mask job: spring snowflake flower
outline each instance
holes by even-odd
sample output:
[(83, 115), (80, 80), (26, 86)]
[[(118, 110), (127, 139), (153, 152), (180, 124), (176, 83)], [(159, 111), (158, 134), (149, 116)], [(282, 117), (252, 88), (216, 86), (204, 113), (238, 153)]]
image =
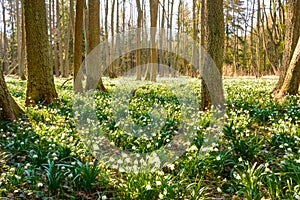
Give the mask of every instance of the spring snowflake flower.
[(170, 170), (174, 170), (175, 169), (175, 165), (173, 164), (168, 164), (167, 166)]
[(37, 185), (38, 189), (39, 188), (43, 187), (43, 183), (39, 182)]
[(152, 188), (150, 184), (150, 182), (148, 182), (148, 184), (146, 186), (146, 190), (151, 190)]
[(35, 159), (39, 157), (35, 154), (36, 155), (33, 155), (34, 160)]
[(162, 185), (161, 181), (156, 181), (156, 185), (158, 186)]
[(216, 158), (217, 161), (220, 161), (221, 159), (220, 155), (219, 157), (218, 155)]
[(189, 148), (188, 149), (187, 151), (189, 152), (192, 151), (197, 151), (199, 149), (194, 145), (193, 145)]
[(105, 195), (101, 197), (102, 200), (106, 200), (107, 198), (107, 196)]
[(242, 157), (239, 157), (238, 161), (241, 162), (243, 161)]

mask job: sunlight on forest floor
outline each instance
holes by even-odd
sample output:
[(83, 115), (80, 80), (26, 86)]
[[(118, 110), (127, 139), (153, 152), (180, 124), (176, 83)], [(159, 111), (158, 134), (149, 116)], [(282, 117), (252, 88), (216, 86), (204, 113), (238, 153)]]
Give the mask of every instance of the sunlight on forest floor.
[[(277, 77), (264, 77), (260, 79), (224, 77), (224, 87), (227, 103), (226, 120), (222, 129), (222, 135), (216, 143), (212, 144), (212, 151), (204, 156), (199, 155), (203, 139), (211, 120), (209, 114), (202, 113), (198, 119), (193, 122), (197, 129), (194, 139), (187, 150), (174, 162), (152, 171), (140, 173), (120, 171), (108, 166), (103, 160), (97, 160), (86, 148), (74, 122), (74, 114), (72, 108), (72, 80), (62, 79), (55, 80), (57, 90), (61, 100), (59, 105), (39, 106), (25, 109), (31, 123), (19, 121), (17, 125), (6, 123), (0, 125), (0, 196), (9, 198), (40, 199), (44, 197), (50, 197), (55, 199), (184, 199), (219, 198), (223, 197), (227, 199), (294, 199), (300, 196), (300, 180), (299, 176), (300, 164), (300, 101), (298, 96), (291, 96), (287, 98), (284, 104), (275, 103), (270, 93), (277, 81)], [(133, 151), (150, 151), (166, 145), (176, 131), (180, 122), (180, 112), (176, 112), (176, 100), (166, 101), (166, 107), (170, 108), (170, 113), (166, 113), (171, 122), (149, 140), (143, 140), (124, 133), (118, 128), (119, 124), (110, 119), (109, 94), (97, 93), (97, 115), (102, 130), (105, 130), (110, 141), (121, 148)], [(147, 111), (141, 112), (159, 98), (171, 99), (174, 94), (163, 87), (158, 87), (151, 84), (137, 93), (142, 101), (133, 102), (131, 109), (138, 123), (146, 123), (151, 117)], [(8, 89), (20, 105), (24, 106), (26, 82), (7, 77)], [(111, 91), (115, 90), (117, 80), (103, 79), (104, 84)], [(193, 86), (196, 97), (200, 94), (200, 81), (195, 81)], [(151, 97), (146, 95), (153, 91)]]

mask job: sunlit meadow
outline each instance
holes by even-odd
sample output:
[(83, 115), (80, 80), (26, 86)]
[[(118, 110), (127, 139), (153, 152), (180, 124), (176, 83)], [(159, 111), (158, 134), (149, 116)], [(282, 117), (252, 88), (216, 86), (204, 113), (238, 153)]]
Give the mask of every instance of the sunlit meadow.
[[(278, 80), (271, 78), (254, 79), (250, 78), (237, 79), (225, 78), (224, 83), (225, 94), (227, 102), (226, 120), (222, 128), (219, 140), (212, 144), (212, 151), (203, 156), (200, 151), (210, 124), (210, 114), (197, 111), (194, 122), (195, 127), (194, 138), (184, 153), (174, 163), (167, 163), (162, 167), (151, 171), (143, 172), (121, 170), (115, 166), (108, 165), (104, 160), (98, 159), (89, 151), (73, 119), (79, 114), (72, 111), (72, 82), (64, 79), (57, 79), (56, 84), (60, 99), (60, 104), (44, 107), (39, 106), (25, 109), (29, 122), (19, 121), (14, 124), (4, 122), (0, 126), (0, 196), (12, 199), (88, 199), (227, 199), (300, 199), (300, 101), (298, 96), (288, 97), (284, 104), (275, 103), (270, 92)], [(117, 89), (116, 80), (104, 79), (104, 83), (110, 93), (98, 93), (94, 96), (97, 107), (96, 115), (98, 120), (96, 128), (106, 133), (110, 142), (121, 149), (136, 152), (150, 152), (163, 147), (171, 141), (179, 126), (182, 119), (181, 105), (177, 98), (178, 94), (163, 85), (149, 83), (135, 90), (129, 103), (128, 111), (132, 121), (142, 127), (151, 123), (152, 135), (142, 134), (137, 135), (121, 128), (126, 126), (126, 120), (113, 118), (114, 108), (110, 103), (110, 94)], [(9, 78), (7, 79), (9, 90), (20, 105), (24, 105), (26, 83)], [(162, 115), (166, 119), (166, 123), (162, 124), (152, 119), (152, 105), (157, 105), (165, 111)], [(200, 80), (191, 79), (191, 84), (195, 98), (199, 100), (200, 92)], [(124, 159), (116, 161), (116, 165), (132, 161)]]

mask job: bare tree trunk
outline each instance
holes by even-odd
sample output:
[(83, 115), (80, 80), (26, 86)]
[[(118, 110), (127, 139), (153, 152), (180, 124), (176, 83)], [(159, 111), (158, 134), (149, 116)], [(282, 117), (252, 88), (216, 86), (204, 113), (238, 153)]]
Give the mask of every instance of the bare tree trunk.
[[(174, 0), (171, 0), (170, 5), (171, 3), (170, 7), (169, 16), (170, 16), (169, 27), (170, 30), (169, 35), (169, 40), (171, 41), (173, 38), (172, 32), (173, 30), (172, 31), (173, 25), (173, 16), (174, 4)], [(174, 60), (173, 54), (169, 54), (168, 56), (169, 58), (170, 68), (170, 72), (171, 76), (175, 76), (175, 73), (172, 72), (175, 71), (175, 63)], [(172, 43), (170, 41), (169, 44), (168, 51), (171, 52), (173, 51)], [(174, 70), (171, 70), (173, 68), (174, 68)]]
[(7, 121), (13, 121), (20, 117), (21, 117), (24, 119), (26, 119), (25, 115), (23, 111), (18, 105), (12, 97), (9, 92), (7, 88), (7, 86), (5, 82), (2, 69), (0, 67), (0, 122)]
[(74, 3), (76, 3), (76, 1), (74, 0), (70, 0), (70, 20), (71, 26), (70, 35), (69, 48), (69, 74), (73, 74), (74, 73), (70, 73), (70, 71), (73, 72), (74, 68), (73, 70), (74, 62), (74, 47), (73, 49), (74, 43), (74, 35), (75, 37), (74, 31), (75, 27), (75, 23), (74, 16), (75, 18), (74, 7)]
[(26, 69), (25, 65), (26, 51), (26, 37), (25, 22), (24, 5), (24, 1), (22, 1), (21, 4), (22, 4), (21, 8), (22, 12), (22, 24), (21, 22), (22, 30), (22, 41), (21, 50), (20, 67), (20, 72), (19, 77), (20, 75), (21, 80), (26, 80)]
[[(224, 42), (224, 25), (223, 4), (223, 0), (218, 0), (214, 1), (207, 1), (207, 20), (208, 36), (208, 45), (207, 49), (208, 53), (214, 61), (220, 73), (220, 77), (206, 77), (204, 78), (214, 79), (215, 86), (213, 86), (219, 90), (222, 90), (222, 70), (223, 64)], [(207, 88), (207, 84), (202, 79), (201, 102), (201, 109), (206, 110), (211, 108), (211, 99)], [(224, 96), (219, 96), (220, 101), (226, 102)], [(204, 66), (207, 67), (212, 67), (210, 66)], [(222, 95), (221, 93), (217, 95)], [(224, 106), (223, 104), (219, 106)]]
[(3, 52), (3, 58), (2, 67), (4, 74), (8, 73), (8, 58), (7, 51), (8, 47), (7, 32), (6, 16), (5, 11), (6, 13), (5, 2), (6, 1), (2, 1), (2, 10), (3, 26), (3, 44), (4, 42), (3, 47), (4, 45)]
[(9, 9), (9, 14), (10, 24), (8, 25), (10, 28), (10, 36), (8, 42), (8, 46), (7, 46), (9, 50), (8, 53), (9, 53), (7, 59), (10, 66), (7, 67), (11, 68), (10, 67), (12, 68), (7, 70), (9, 70), (9, 73), (15, 73), (15, 65), (17, 64), (16, 59), (17, 61), (16, 48), (15, 49), (16, 45), (15, 29), (16, 31), (15, 22), (15, 13), (14, 9), (15, 7), (13, 3), (15, 1), (10, 0), (8, 1), (9, 5), (8, 7)]
[[(197, 21), (198, 17), (197, 5), (197, 1), (195, 0), (193, 0), (193, 41), (193, 52), (192, 57), (193, 63), (197, 63), (196, 62), (199, 56), (199, 51), (198, 53), (199, 48), (197, 44), (198, 42), (198, 25)], [(191, 75), (193, 76), (195, 75), (194, 66), (192, 66), (192, 68)]]
[(111, 19), (111, 35), (112, 37), (110, 55), (111, 53), (110, 60), (111, 58), (110, 62), (109, 71), (108, 69), (109, 77), (112, 78), (116, 78), (117, 76), (116, 72), (115, 71), (115, 66), (112, 59), (112, 55), (114, 54), (115, 47), (114, 49), (115, 42), (114, 33), (114, 16), (115, 4), (116, 0), (113, 0), (112, 4)]
[(297, 44), (297, 40), (300, 35), (300, 0), (290, 0), (288, 5), (288, 9), (286, 25), (286, 30), (284, 44), (283, 62), (280, 68), (279, 69), (280, 73), (279, 80), (274, 90), (273, 89), (273, 94), (275, 94), (279, 91), (283, 84), (289, 64), (296, 46)]
[(136, 0), (138, 16), (137, 22), (138, 26), (137, 33), (137, 42), (136, 59), (136, 72), (137, 80), (141, 80), (141, 53), (140, 48), (141, 30), (142, 26), (143, 14), (142, 9), (140, 4), (140, 0)]
[[(63, 53), (63, 49), (62, 30), (60, 18), (60, 9), (64, 10), (63, 9), (63, 8), (64, 7), (60, 8), (60, 4), (59, 0), (56, 0), (56, 26), (57, 40), (59, 52), (59, 67), (60, 75), (63, 76), (64, 76), (64, 70)], [(63, 18), (62, 21), (64, 20)]]
[(73, 87), (75, 92), (81, 92), (83, 91), (82, 80), (82, 73), (79, 71), (82, 63), (82, 39), (83, 33), (82, 35), (83, 27), (83, 18), (84, 4), (84, 0), (76, 0), (76, 9), (75, 18), (74, 37), (74, 57), (73, 76), (74, 76), (73, 81)]
[(283, 84), (279, 91), (275, 96), (275, 100), (281, 100), (283, 99), (285, 95), (289, 94), (292, 95), (296, 95), (298, 92), (299, 86), (300, 66), (300, 35), (298, 41), (298, 42), (294, 52), (288, 68), (286, 74)]
[(69, 9), (70, 11), (69, 18), (68, 22), (69, 21), (67, 30), (67, 34), (65, 34), (64, 42), (65, 48), (65, 57), (64, 72), (63, 77), (68, 77), (69, 75), (69, 55), (70, 37), (72, 29), (72, 26), (73, 22), (71, 17), (73, 8), (73, 0), (70, 0), (69, 3)]
[(53, 25), (52, 25), (54, 32), (54, 39), (53, 37), (54, 42), (53, 49), (54, 56), (54, 60), (55, 76), (58, 77), (59, 77), (60, 73), (59, 75), (59, 55), (57, 51), (58, 47), (58, 38), (57, 31), (55, 27), (56, 27), (55, 24), (55, 18), (56, 14), (55, 9), (55, 1), (57, 0), (53, 0), (52, 5), (52, 21)]
[[(99, 20), (100, 14), (100, 9), (99, 5), (100, 5), (99, 1), (91, 0), (88, 3), (88, 39), (87, 44), (88, 42), (87, 54), (89, 54), (100, 42), (100, 18)], [(102, 73), (101, 71), (99, 72), (93, 72), (89, 71), (91, 66), (87, 66), (86, 71), (87, 69), (87, 79), (86, 90), (93, 89), (94, 89), (92, 84), (89, 84), (94, 82), (93, 78), (91, 77), (91, 73)], [(98, 89), (105, 92), (107, 91), (103, 84), (101, 76), (98, 81), (97, 89)]]
[(257, 65), (256, 63), (257, 68), (256, 77), (261, 77), (261, 51), (260, 53), (261, 47), (261, 30), (260, 32), (261, 15), (260, 0), (258, 0), (257, 3), (257, 35), (256, 52), (256, 56), (257, 60), (256, 58)]
[[(53, 72), (50, 62), (49, 57), (49, 47), (47, 31), (46, 8), (45, 1), (35, 0), (24, 0), (25, 17), (26, 37), (27, 56), (28, 68), (28, 76), (26, 96), (26, 106), (33, 105), (40, 103), (46, 105), (52, 103), (58, 96), (56, 92), (54, 83)], [(35, 20), (38, 18), (40, 20)]]
[(21, 26), (20, 13), (19, 0), (16, 0), (16, 15), (17, 19), (16, 23), (17, 29), (17, 43), (18, 41), (17, 50), (17, 61), (18, 65), (19, 73), (18, 73), (20, 78), (22, 79), (21, 76), (21, 57), (22, 39), (21, 30), (22, 32)]
[(156, 45), (156, 34), (157, 22), (158, 4), (158, 0), (150, 0), (150, 9), (151, 27), (150, 33), (151, 41), (151, 54), (150, 54), (152, 66), (151, 68), (150, 81), (156, 81), (157, 71), (157, 50), (155, 49)]
[(49, 37), (49, 55), (50, 63), (53, 69), (54, 64), (53, 55), (53, 43), (52, 45), (54, 37), (53, 36), (53, 29), (54, 23), (52, 16), (52, 0), (49, 0), (48, 15)]

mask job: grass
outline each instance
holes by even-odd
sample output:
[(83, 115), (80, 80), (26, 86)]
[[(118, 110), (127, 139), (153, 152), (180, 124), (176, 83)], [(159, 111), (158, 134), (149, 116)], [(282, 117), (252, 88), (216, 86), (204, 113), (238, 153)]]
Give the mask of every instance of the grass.
[[(0, 128), (0, 196), (9, 199), (85, 199), (212, 199), (216, 198), (237, 199), (300, 199), (300, 101), (298, 96), (289, 96), (284, 104), (275, 103), (270, 93), (277, 81), (273, 79), (233, 79), (225, 78), (224, 83), (227, 102), (226, 120), (222, 128), (222, 135), (217, 142), (212, 144), (212, 151), (202, 157), (200, 150), (210, 120), (209, 115), (197, 111), (193, 124), (197, 127), (194, 134), (194, 138), (187, 151), (183, 154), (173, 163), (167, 163), (161, 168), (140, 173), (118, 171), (89, 152), (82, 136), (75, 123), (76, 113), (73, 113), (71, 80), (61, 87), (64, 80), (56, 79), (56, 85), (61, 101), (60, 105), (39, 106), (24, 109), (31, 122), (18, 121), (14, 124), (10, 123), (1, 123)], [(170, 142), (176, 133), (185, 117), (180, 102), (180, 94), (161, 84), (155, 84), (147, 83), (141, 87), (139, 82), (133, 82), (137, 89), (131, 96), (127, 122), (122, 117), (116, 118), (114, 106), (110, 100), (113, 92), (117, 90), (117, 80), (103, 79), (110, 92), (106, 94), (97, 93), (95, 97), (98, 130), (104, 132), (111, 142), (119, 148), (128, 151), (142, 153), (150, 152), (162, 148)], [(8, 79), (8, 87), (13, 96), (23, 108), (26, 83), (18, 80)], [(125, 128), (129, 121), (143, 127), (153, 128), (155, 134), (140, 136), (132, 133)], [(199, 100), (199, 81), (193, 80), (194, 95)], [(161, 125), (157, 119), (164, 117), (168, 123)], [(165, 110), (162, 114), (159, 110)]]

